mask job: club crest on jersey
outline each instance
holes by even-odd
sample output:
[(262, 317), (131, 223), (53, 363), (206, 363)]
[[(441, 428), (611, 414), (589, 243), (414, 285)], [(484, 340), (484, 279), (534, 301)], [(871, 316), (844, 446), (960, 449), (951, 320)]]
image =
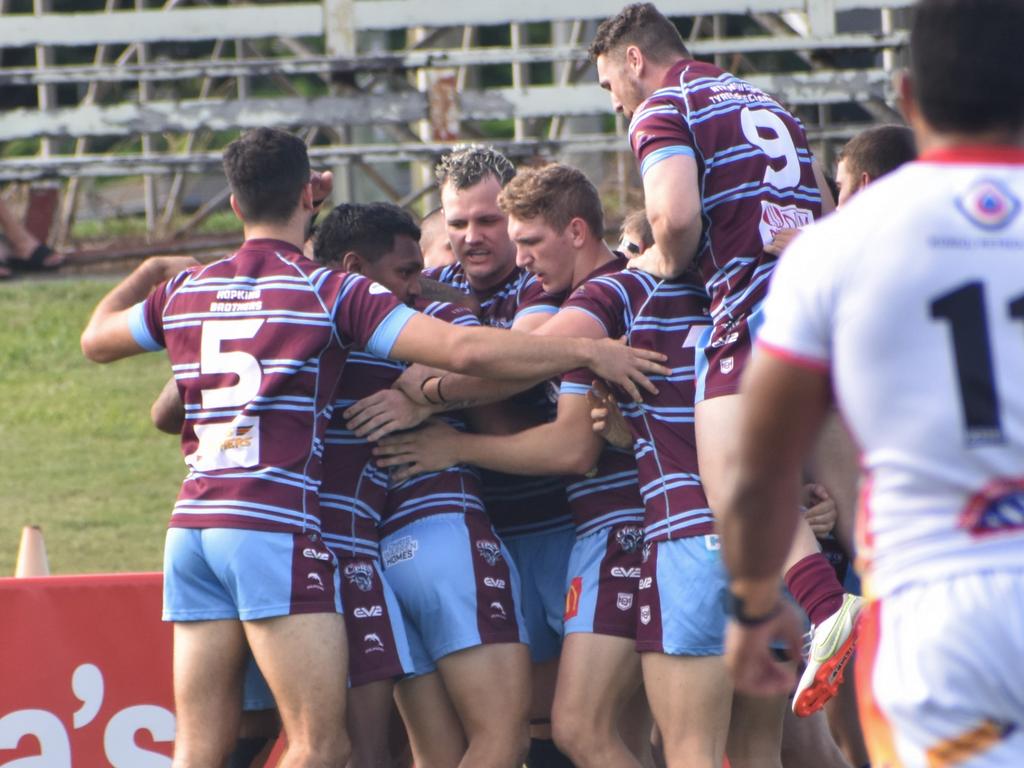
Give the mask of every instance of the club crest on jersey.
[(636, 551), (643, 541), (643, 531), (640, 527), (634, 526), (620, 528), (616, 533), (616, 540), (621, 549), (625, 552), (630, 553)]
[(502, 558), (502, 554), (499, 546), (496, 542), (489, 540), (478, 540), (476, 543), (476, 548), (478, 552), (488, 565), (493, 566), (497, 565)]
[(368, 592), (372, 589), (373, 583), (373, 568), (369, 563), (361, 562), (354, 562), (345, 565), (343, 571), (348, 582), (353, 584), (361, 591)]
[(995, 180), (980, 180), (956, 201), (957, 207), (971, 222), (983, 229), (996, 230), (1003, 228), (1013, 220), (1020, 209), (1020, 203), (1003, 184)]

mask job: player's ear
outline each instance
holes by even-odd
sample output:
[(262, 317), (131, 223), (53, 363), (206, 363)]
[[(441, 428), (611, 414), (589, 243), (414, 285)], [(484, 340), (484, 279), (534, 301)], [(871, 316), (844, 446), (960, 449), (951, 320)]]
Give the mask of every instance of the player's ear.
[(916, 101), (914, 86), (910, 73), (906, 69), (898, 72), (894, 75), (895, 87), (899, 100), (899, 107), (908, 125), (913, 125), (919, 114)]
[(246, 220), (242, 213), (238, 202), (234, 194), (232, 193), (229, 198), (229, 202), (232, 210), (238, 219), (243, 222)]
[(643, 68), (644, 62), (644, 57), (638, 46), (630, 45), (626, 47), (625, 56), (625, 61), (628, 68), (632, 71), (634, 75), (639, 75)]
[(363, 271), (363, 264), (362, 259), (359, 254), (353, 251), (349, 251), (344, 254), (340, 261), (342, 269), (347, 272), (361, 274)]
[(585, 221), (579, 217), (575, 217), (570, 222), (568, 226), (568, 232), (572, 245), (577, 248), (582, 247), (585, 241), (588, 227)]

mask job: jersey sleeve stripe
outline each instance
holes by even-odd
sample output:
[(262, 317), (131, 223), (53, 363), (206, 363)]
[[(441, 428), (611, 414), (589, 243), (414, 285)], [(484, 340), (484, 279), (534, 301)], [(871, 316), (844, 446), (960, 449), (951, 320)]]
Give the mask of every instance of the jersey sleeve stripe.
[(365, 351), (379, 357), (388, 357), (400, 333), (411, 318), (419, 313), (403, 304), (394, 308), (379, 324), (367, 344)]
[(147, 351), (156, 351), (163, 348), (161, 344), (154, 339), (148, 327), (145, 317), (145, 301), (136, 304), (130, 308), (128, 317), (129, 327), (133, 340), (142, 348)]
[(693, 149), (684, 145), (673, 145), (660, 148), (651, 153), (644, 158), (641, 164), (641, 176), (645, 176), (648, 171), (654, 166), (660, 162), (671, 157), (681, 155), (695, 157)]

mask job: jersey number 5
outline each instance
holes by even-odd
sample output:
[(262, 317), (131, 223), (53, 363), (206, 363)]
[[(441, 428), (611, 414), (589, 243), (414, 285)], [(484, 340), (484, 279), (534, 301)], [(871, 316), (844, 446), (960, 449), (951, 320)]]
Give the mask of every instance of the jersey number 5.
[[(968, 444), (979, 445), (1003, 442), (999, 400), (995, 385), (994, 367), (988, 327), (984, 286), (981, 282), (969, 282), (933, 300), (930, 305), (931, 317), (948, 321), (951, 325), (953, 346)], [(1024, 320), (1024, 295), (1010, 301), (1008, 309), (1011, 318)]]
[(202, 409), (207, 409), (239, 407), (249, 403), (258, 393), (262, 378), (262, 371), (258, 360), (251, 354), (238, 350), (222, 351), (222, 342), (227, 340), (252, 339), (265, 321), (259, 318), (207, 321), (202, 324), (201, 347), (201, 374), (235, 373), (238, 378), (237, 383), (231, 386), (202, 390)]

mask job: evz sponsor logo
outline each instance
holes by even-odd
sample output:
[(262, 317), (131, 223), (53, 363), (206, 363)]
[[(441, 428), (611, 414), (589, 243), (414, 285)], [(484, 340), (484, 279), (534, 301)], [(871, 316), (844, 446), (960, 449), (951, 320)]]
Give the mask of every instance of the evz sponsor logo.
[(638, 588), (641, 590), (651, 588), (653, 579), (653, 577), (650, 576), (640, 579)]
[(502, 579), (493, 578), (488, 576), (484, 578), (484, 585), (488, 587), (505, 590), (506, 586), (506, 581)]
[(383, 614), (383, 608), (379, 605), (374, 605), (369, 607), (356, 607), (353, 612), (354, 617), (358, 619), (381, 617)]
[(620, 592), (617, 595), (616, 607), (622, 611), (627, 611), (632, 607), (634, 598), (633, 594)]
[(344, 566), (343, 572), (347, 580), (356, 586), (360, 591), (367, 592), (371, 591), (373, 584), (373, 567), (370, 563), (357, 561), (349, 563)]
[(640, 619), (642, 624), (646, 625), (650, 624), (652, 618), (651, 607), (646, 605), (640, 607)]
[(383, 548), (382, 555), (385, 567), (391, 567), (401, 562), (413, 559), (418, 549), (418, 541), (410, 536), (405, 536), (390, 542)]
[(325, 591), (325, 587), (322, 579), (319, 574), (313, 572), (307, 573), (307, 584), (306, 586), (307, 590), (312, 590)]
[(321, 551), (308, 547), (303, 549), (302, 554), (305, 558), (318, 560), (321, 561), (329, 561), (331, 558), (331, 554), (326, 551)]
[(385, 648), (382, 640), (377, 633), (366, 633), (363, 639), (367, 646), (364, 650), (364, 653), (384, 652)]
[(642, 528), (634, 526), (620, 528), (616, 533), (616, 540), (622, 550), (628, 553), (634, 552), (642, 544), (643, 538), (643, 532)]
[(490, 602), (491, 615), (489, 616), (493, 619), (507, 620), (507, 615), (505, 609), (502, 603), (497, 601)]
[(734, 331), (713, 341), (710, 346), (713, 348), (718, 348), (727, 344), (731, 344), (737, 342), (739, 337), (739, 333)]
[(616, 566), (611, 569), (611, 575), (618, 578), (639, 579), (641, 574), (639, 567), (624, 568), (620, 566)]
[(491, 566), (495, 566), (502, 558), (500, 547), (496, 542), (489, 540), (478, 540), (476, 543), (476, 549), (483, 559)]

